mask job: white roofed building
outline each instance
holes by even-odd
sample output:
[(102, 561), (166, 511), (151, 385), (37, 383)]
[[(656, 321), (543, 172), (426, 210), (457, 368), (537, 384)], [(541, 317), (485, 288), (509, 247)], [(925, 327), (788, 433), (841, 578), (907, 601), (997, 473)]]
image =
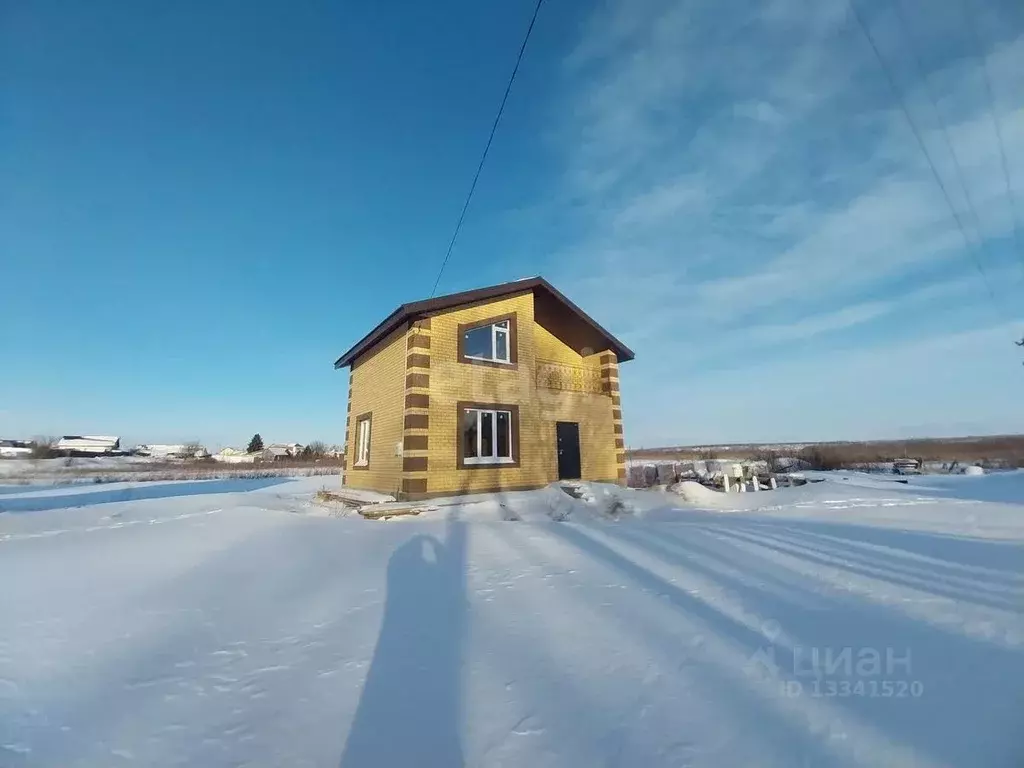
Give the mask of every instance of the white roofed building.
[(6, 439), (0, 439), (0, 457), (17, 458), (23, 458), (31, 455), (33, 450), (32, 445), (29, 441)]
[(250, 453), (231, 447), (226, 447), (217, 453), (212, 455), (212, 459), (219, 462), (236, 464), (247, 463), (254, 463), (260, 455), (259, 453)]
[(115, 436), (89, 436), (65, 435), (53, 446), (56, 450), (65, 452), (98, 455), (111, 454), (120, 452), (120, 438)]
[(159, 458), (202, 458), (209, 455), (208, 451), (202, 446), (194, 444), (144, 444), (137, 446), (136, 451), (143, 455)]

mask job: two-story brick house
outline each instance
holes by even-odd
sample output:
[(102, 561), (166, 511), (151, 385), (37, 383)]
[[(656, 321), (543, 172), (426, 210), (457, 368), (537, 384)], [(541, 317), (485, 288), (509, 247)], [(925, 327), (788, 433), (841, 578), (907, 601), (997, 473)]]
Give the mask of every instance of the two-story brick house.
[(541, 277), (537, 277), (402, 305), (337, 360), (334, 368), (351, 367), (346, 434), (345, 486), (395, 494), (412, 499), (463, 493), (536, 488), (559, 479), (580, 479), (622, 483), (625, 479), (624, 448), (617, 364), (634, 358), (630, 350)]

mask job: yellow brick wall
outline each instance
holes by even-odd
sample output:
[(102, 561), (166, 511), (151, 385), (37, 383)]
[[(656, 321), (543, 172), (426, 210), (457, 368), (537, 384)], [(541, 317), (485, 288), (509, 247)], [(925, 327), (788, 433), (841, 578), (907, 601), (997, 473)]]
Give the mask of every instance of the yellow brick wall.
[[(402, 455), (396, 455), (396, 446), (401, 446), (403, 438), (403, 410), (406, 369), (406, 329), (403, 325), (354, 362), (350, 379), (350, 403), (347, 428), (345, 485), (355, 488), (376, 490), (394, 494), (400, 489), (402, 478)], [(354, 468), (356, 457), (356, 418), (367, 412), (372, 412), (369, 470)]]
[(581, 355), (560, 340), (546, 328), (538, 324), (534, 324), (533, 328), (536, 359), (550, 361), (565, 364), (600, 369), (599, 354), (593, 354), (586, 356)]
[(610, 398), (606, 395), (538, 389), (536, 424), (531, 434), (530, 447), (534, 454), (534, 461), (542, 467), (549, 483), (557, 480), (556, 421), (579, 422), (582, 479), (616, 482), (617, 474), (615, 439), (613, 432), (612, 407)]
[[(538, 358), (600, 370), (600, 352), (583, 357), (533, 321), (533, 294), (527, 293), (445, 312), (431, 318), (431, 358), (429, 424), (429, 468), (426, 488), (429, 494), (538, 486), (557, 480), (555, 421), (574, 421), (580, 424), (581, 468), (584, 480), (615, 480), (617, 476), (617, 453), (612, 414), (612, 400), (608, 395), (549, 390), (536, 386), (535, 365)], [(520, 420), (520, 467), (457, 468), (458, 417), (456, 404), (460, 401), (518, 404)], [(517, 313), (518, 366), (515, 370), (458, 363), (458, 325), (511, 313)]]
[[(612, 401), (608, 394), (602, 394), (556, 391), (538, 387), (536, 392), (540, 425), (535, 434), (535, 444), (539, 459), (546, 459), (548, 463), (547, 471), (552, 481), (557, 479), (557, 462), (555, 428), (554, 423), (558, 421), (576, 421), (580, 424), (581, 473), (586, 480), (617, 480), (617, 470), (615, 436), (613, 432)], [(537, 360), (583, 367), (600, 372), (603, 349), (584, 356), (568, 346), (543, 325), (533, 324)]]
[[(459, 492), (543, 484), (546, 480), (541, 468), (524, 455), (519, 467), (490, 467), (459, 470), (457, 466), (458, 415), (457, 401), (471, 401), (516, 404), (520, 405), (520, 450), (523, 455), (529, 444), (527, 425), (531, 423), (529, 405), (533, 398), (532, 378), (534, 367), (533, 337), (530, 329), (533, 324), (533, 293), (527, 292), (516, 296), (459, 308), (431, 318), (432, 357), (431, 362), (429, 430), (430, 455), (427, 493), (446, 491)], [(517, 312), (518, 364), (515, 370), (458, 363), (458, 325), (511, 313)]]

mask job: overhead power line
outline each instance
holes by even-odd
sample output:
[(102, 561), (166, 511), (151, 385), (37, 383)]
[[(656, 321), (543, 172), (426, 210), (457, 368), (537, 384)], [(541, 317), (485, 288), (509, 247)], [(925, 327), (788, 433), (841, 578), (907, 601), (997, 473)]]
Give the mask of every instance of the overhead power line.
[(512, 72), (507, 85), (474, 176), (440, 268), (431, 293), (431, 298), (435, 295), (441, 278), (452, 252), (463, 223), (503, 113), (525, 52), (530, 37), (536, 22), (543, 0), (537, 0), (530, 23), (527, 29)]
[(996, 109), (996, 103), (987, 60), (976, 20), (967, 4), (966, 0), (962, 0), (961, 6), (974, 42), (975, 50), (984, 82), (998, 146), (1008, 203), (1010, 207), (1011, 220), (1018, 257), (1024, 267), (1024, 245), (1021, 238), (1018, 222), (1016, 198), (1013, 190), (1006, 151), (999, 119)]
[(949, 208), (953, 218), (963, 238), (965, 245), (975, 267), (979, 273), (994, 305), (997, 304), (994, 292), (973, 244), (967, 234), (960, 215), (956, 208), (928, 150), (921, 133), (888, 66), (858, 9), (856, 0), (848, 0), (849, 6), (869, 45), (880, 65), (893, 92), (897, 98), (908, 124), (931, 170), (935, 180)]
[(974, 227), (977, 237), (979, 250), (984, 249), (985, 238), (982, 229), (981, 221), (968, 184), (967, 179), (951, 138), (950, 133), (939, 106), (938, 99), (933, 89), (923, 61), (916, 48), (916, 39), (912, 31), (903, 6), (905, 0), (895, 0), (894, 5), (898, 19), (909, 42), (908, 46), (914, 59), (918, 75), (923, 82), (925, 91), (931, 102), (937, 117), (943, 138), (954, 165), (958, 181), (963, 191), (966, 202), (974, 221)]

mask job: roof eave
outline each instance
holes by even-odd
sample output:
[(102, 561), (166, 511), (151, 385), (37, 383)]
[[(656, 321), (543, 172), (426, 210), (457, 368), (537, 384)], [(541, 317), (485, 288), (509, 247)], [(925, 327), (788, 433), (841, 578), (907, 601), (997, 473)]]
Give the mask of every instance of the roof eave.
[(335, 361), (334, 368), (338, 369), (350, 366), (359, 355), (374, 343), (377, 339), (386, 336), (393, 328), (388, 326), (392, 324), (396, 326), (402, 322), (410, 304), (402, 304)]
[(635, 356), (631, 349), (624, 345), (613, 335), (604, 328), (587, 313), (563, 294), (546, 280), (540, 277), (535, 279), (536, 286), (544, 287), (578, 316), (582, 320), (605, 338), (611, 348), (616, 354), (619, 363), (633, 360)]
[(615, 352), (619, 362), (626, 362), (634, 359), (634, 353), (573, 302), (542, 277), (536, 277), (479, 289), (466, 291), (451, 295), (408, 303), (401, 305), (334, 362), (334, 369), (350, 366), (358, 357), (402, 323), (425, 313), (482, 299), (494, 298), (519, 291), (532, 291), (539, 287), (545, 289), (603, 337), (608, 342), (609, 348)]

